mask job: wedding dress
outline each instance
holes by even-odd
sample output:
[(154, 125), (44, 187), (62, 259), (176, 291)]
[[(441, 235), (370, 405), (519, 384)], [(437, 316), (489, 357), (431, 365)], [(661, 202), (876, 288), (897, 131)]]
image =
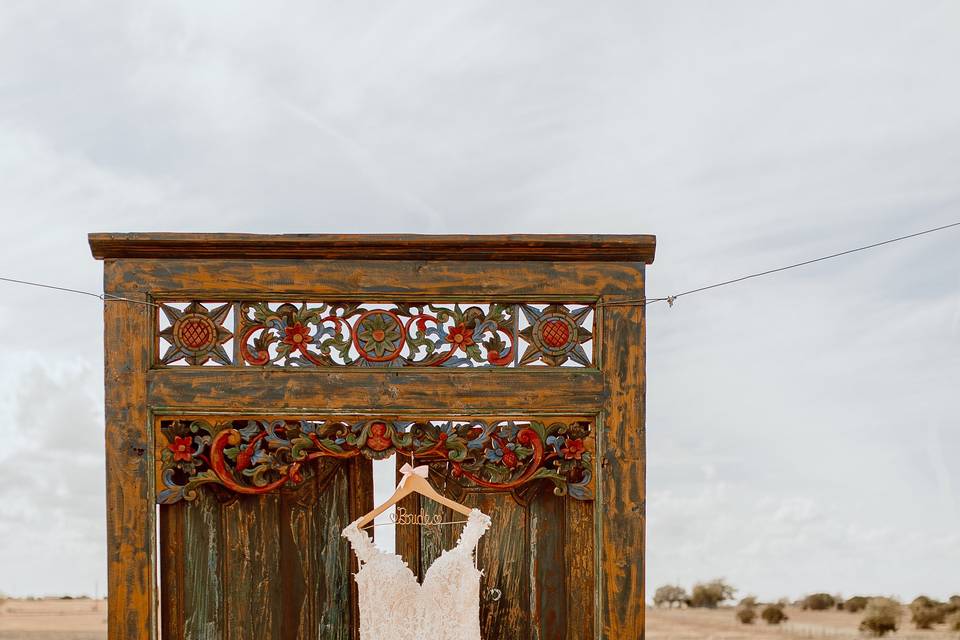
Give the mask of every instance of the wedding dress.
[(361, 565), (355, 576), (358, 585), (361, 640), (481, 640), (479, 621), (479, 579), (482, 574), (475, 566), (474, 551), (480, 538), (490, 525), (490, 517), (474, 507), (469, 515), (456, 545), (439, 556), (428, 569), (421, 584), (401, 556), (380, 550), (367, 533), (359, 528), (356, 520), (341, 532), (350, 542)]

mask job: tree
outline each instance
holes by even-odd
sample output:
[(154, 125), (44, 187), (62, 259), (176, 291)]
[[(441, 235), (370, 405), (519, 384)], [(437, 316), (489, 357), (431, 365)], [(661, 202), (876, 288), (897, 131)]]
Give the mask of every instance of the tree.
[(844, 610), (851, 613), (855, 613), (864, 610), (870, 598), (863, 596), (853, 596), (845, 601), (844, 606)]
[(915, 625), (917, 629), (931, 629), (934, 624), (940, 624), (944, 622), (949, 611), (948, 607), (949, 606), (925, 596), (918, 596), (909, 605), (911, 613), (911, 620)]
[(654, 595), (653, 601), (655, 606), (660, 607), (665, 605), (672, 608), (675, 603), (679, 608), (687, 601), (688, 597), (684, 588), (676, 585), (665, 585), (658, 588)]
[(739, 607), (752, 608), (757, 606), (757, 597), (751, 595), (747, 596), (740, 600)]
[(736, 616), (739, 621), (744, 624), (753, 624), (756, 617), (756, 611), (754, 606), (750, 605), (751, 606), (739, 606), (736, 612)]
[(775, 604), (769, 604), (765, 606), (761, 613), (762, 619), (770, 625), (778, 625), (788, 620), (788, 616), (784, 612), (784, 603), (777, 603)]
[(870, 599), (864, 611), (864, 616), (859, 627), (861, 631), (865, 631), (880, 638), (889, 632), (894, 632), (898, 629), (902, 614), (902, 608), (899, 602), (891, 598), (878, 597)]
[(725, 583), (723, 579), (716, 579), (707, 583), (698, 583), (694, 585), (689, 602), (690, 607), (703, 608), (715, 608), (724, 601), (732, 598), (736, 590), (732, 586)]
[(826, 593), (814, 593), (806, 596), (802, 602), (802, 608), (805, 610), (824, 610), (833, 608), (835, 605), (835, 601), (834, 597)]

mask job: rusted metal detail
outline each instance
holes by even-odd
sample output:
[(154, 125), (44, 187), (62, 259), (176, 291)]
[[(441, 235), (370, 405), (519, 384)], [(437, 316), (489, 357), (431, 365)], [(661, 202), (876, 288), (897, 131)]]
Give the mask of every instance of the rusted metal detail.
[(227, 420), (215, 423), (205, 419), (169, 419), (161, 421), (158, 454), (160, 487), (157, 500), (162, 505), (195, 499), (200, 486), (212, 484), (236, 494), (259, 495), (273, 493), (286, 486), (296, 486), (314, 473), (312, 462), (319, 459), (385, 459), (397, 452), (449, 470), (449, 474), (463, 485), (512, 492), (535, 480), (546, 479), (554, 484), (554, 493), (585, 501), (593, 498), (593, 438), (589, 419), (524, 420), (504, 419), (390, 420), (374, 417), (335, 418), (316, 420), (300, 420), (264, 418)]

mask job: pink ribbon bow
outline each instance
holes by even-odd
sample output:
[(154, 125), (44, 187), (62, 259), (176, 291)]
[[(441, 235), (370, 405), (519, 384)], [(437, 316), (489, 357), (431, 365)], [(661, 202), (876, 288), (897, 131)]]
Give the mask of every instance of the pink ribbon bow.
[(422, 477), (422, 478), (427, 479), (429, 475), (429, 465), (422, 465), (414, 467), (407, 463), (406, 463), (400, 468), (400, 472), (404, 477), (415, 475)]

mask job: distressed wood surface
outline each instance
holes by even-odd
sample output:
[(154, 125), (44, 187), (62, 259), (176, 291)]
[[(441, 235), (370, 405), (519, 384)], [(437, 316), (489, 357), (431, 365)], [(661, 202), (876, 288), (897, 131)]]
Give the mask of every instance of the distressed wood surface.
[(222, 511), (223, 532), (225, 545), (222, 569), (224, 583), (229, 591), (226, 604), (225, 627), (227, 640), (261, 640), (265, 638), (280, 638), (283, 605), (280, 573), (279, 496), (275, 494), (251, 498), (243, 497), (227, 504)]
[(185, 577), (184, 594), (184, 630), (191, 630), (185, 637), (217, 639), (224, 625), (224, 586), (220, 569), (226, 549), (221, 523), (221, 505), (214, 496), (206, 496), (198, 509), (187, 509), (184, 514), (183, 541), (185, 548), (182, 571)]
[[(597, 441), (599, 501), (595, 504), (535, 498), (526, 506), (506, 495), (483, 492), (467, 496), (495, 518), (492, 530), (481, 540), (478, 559), (485, 571), (480, 619), (487, 637), (573, 639), (643, 637), (644, 435), (643, 308), (635, 305), (598, 308), (598, 369), (563, 369), (559, 371), (414, 371), (246, 370), (219, 368), (150, 370), (154, 309), (126, 303), (105, 303), (109, 576), (110, 588), (109, 639), (150, 638), (155, 621), (153, 450), (150, 412), (242, 413), (416, 413), (529, 415), (531, 411), (581, 415), (599, 412), (602, 429)], [(213, 529), (201, 510), (187, 517), (188, 506), (161, 517), (161, 537), (184, 536), (182, 545), (165, 544), (161, 550), (162, 590), (163, 634), (197, 628), (190, 637), (305, 639), (308, 628), (341, 629), (334, 637), (358, 640), (354, 558), (339, 530), (372, 507), (372, 474), (369, 460), (352, 460), (327, 480), (335, 501), (283, 494), (215, 504), (219, 516)], [(643, 262), (653, 258), (651, 254), (617, 263), (585, 252), (577, 263), (556, 255), (542, 262), (503, 252), (495, 256), (462, 253), (404, 260), (383, 252), (375, 259), (291, 260), (279, 246), (266, 258), (142, 258), (105, 261), (105, 292), (134, 299), (203, 300), (336, 298), (342, 300), (475, 300), (592, 302), (643, 299)], [(222, 591), (219, 636), (204, 633), (219, 624), (211, 607), (193, 602), (187, 584), (201, 585), (204, 577), (188, 573), (181, 559), (191, 554), (203, 563), (201, 544), (220, 538), (218, 583)], [(415, 552), (420, 567), (428, 566), (440, 548), (440, 540), (417, 539)], [(397, 548), (413, 546), (412, 536), (399, 535)], [(324, 592), (316, 578), (337, 586)], [(443, 544), (452, 546), (456, 534), (449, 533)], [(502, 589), (495, 601), (489, 587)]]
[(488, 299), (539, 302), (586, 302), (595, 300), (604, 293), (623, 294), (628, 288), (643, 263), (606, 263), (407, 261), (331, 260), (304, 261), (292, 260), (231, 260), (225, 259), (164, 261), (161, 269), (155, 260), (127, 259), (121, 261), (121, 285), (128, 290), (149, 292), (155, 297), (169, 299), (223, 300), (244, 297), (261, 300), (266, 296), (276, 300), (310, 297), (387, 302), (402, 299), (452, 300), (458, 298), (476, 302)]
[(322, 413), (330, 411), (365, 413), (400, 410), (442, 412), (482, 412), (546, 408), (558, 414), (596, 412), (603, 404), (603, 378), (598, 371), (571, 369), (560, 374), (542, 367), (532, 371), (462, 370), (410, 370), (385, 371), (364, 369), (347, 370), (297, 369), (222, 369), (218, 367), (173, 367), (150, 370), (146, 376), (149, 404), (158, 411), (182, 409), (192, 411), (224, 407), (243, 412), (269, 412), (279, 407)]
[(653, 262), (656, 240), (652, 235), (581, 235), (543, 234), (488, 235), (352, 234), (250, 234), (170, 233), (91, 233), (88, 237), (92, 253), (97, 259), (110, 258), (271, 258), (330, 259), (363, 257), (368, 260), (400, 259), (413, 260), (451, 259), (456, 260), (539, 260), (562, 261), (595, 260)]
[[(104, 302), (104, 339), (106, 504), (108, 564), (108, 639), (113, 640), (147, 640), (153, 637), (156, 626), (154, 602), (155, 594), (155, 538), (156, 534), (152, 460), (153, 445), (146, 394), (145, 374), (150, 360), (148, 337), (151, 329), (149, 306), (130, 303), (119, 304)], [(108, 260), (104, 266), (104, 292), (143, 301), (146, 297), (141, 291), (123, 289), (118, 285), (116, 263)]]
[(564, 554), (566, 571), (564, 585), (567, 604), (567, 640), (594, 638), (596, 633), (596, 612), (595, 597), (596, 579), (595, 554), (583, 551), (596, 549), (594, 530), (594, 515), (595, 503), (565, 500), (564, 505)]
[(569, 546), (579, 549), (581, 554), (591, 555), (592, 548), (579, 546), (579, 541), (570, 539), (565, 529), (564, 506), (565, 500), (553, 494), (551, 486), (541, 485), (528, 508), (529, 529), (530, 597), (531, 639), (542, 640), (568, 638), (567, 584), (568, 567), (565, 549)]
[(278, 640), (351, 640), (357, 613), (348, 598), (352, 584), (350, 548), (340, 534), (359, 509), (369, 510), (373, 498), (356, 495), (361, 491), (373, 489), (363, 481), (351, 481), (369, 465), (328, 461), (313, 478), (296, 491), (286, 491), (274, 495), (224, 499), (211, 492), (201, 492), (195, 501), (161, 507), (161, 637), (165, 640), (221, 640), (274, 638)]
[[(602, 334), (601, 365), (607, 389), (607, 399), (602, 416), (599, 442), (601, 503), (597, 512), (600, 519), (600, 619), (603, 639), (620, 640), (642, 638), (644, 630), (645, 512), (645, 320), (643, 308), (638, 306), (609, 306), (603, 308), (601, 323)], [(644, 294), (642, 279), (638, 279), (636, 289), (630, 297), (642, 298)]]
[(160, 509), (159, 518), (159, 578), (160, 584), (159, 613), (159, 631), (161, 640), (179, 639), (183, 636), (184, 623), (185, 555), (184, 513), (187, 509), (186, 504), (178, 504), (164, 509)]

